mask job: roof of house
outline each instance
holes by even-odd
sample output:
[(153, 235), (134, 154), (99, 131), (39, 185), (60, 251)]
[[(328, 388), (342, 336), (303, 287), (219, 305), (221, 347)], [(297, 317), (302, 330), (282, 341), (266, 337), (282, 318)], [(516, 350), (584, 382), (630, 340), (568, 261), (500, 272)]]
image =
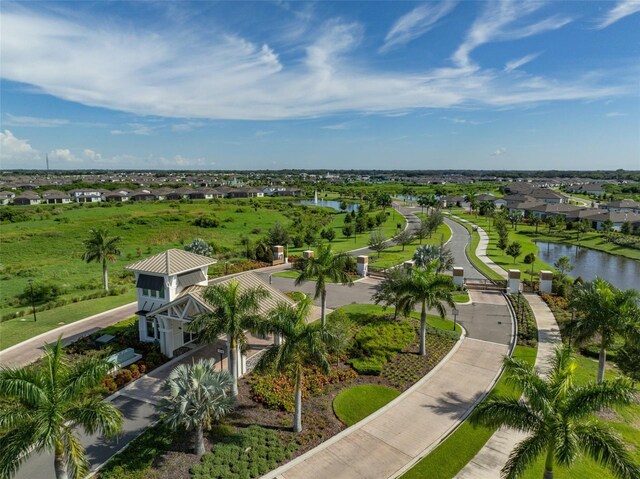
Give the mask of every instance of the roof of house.
[(171, 249), (142, 260), (133, 264), (126, 266), (127, 270), (168, 275), (172, 275), (215, 264), (217, 260), (204, 256), (177, 249)]
[(545, 188), (534, 188), (527, 194), (534, 198), (539, 198), (543, 199), (548, 198), (554, 198), (558, 199), (567, 198), (563, 195), (553, 190)]
[(38, 194), (31, 191), (26, 191), (15, 197), (14, 199), (40, 199), (40, 197)]
[(69, 198), (69, 195), (65, 192), (58, 190), (47, 190), (42, 193), (42, 197), (45, 198)]
[(497, 199), (494, 195), (488, 194), (480, 194), (475, 197), (475, 199), (478, 201), (492, 201), (496, 199)]
[(609, 220), (615, 223), (622, 223), (626, 222), (635, 223), (640, 223), (640, 214), (636, 213), (620, 212), (610, 212), (606, 211), (595, 214), (588, 219), (595, 221), (605, 221)]
[[(215, 279), (209, 284), (222, 285), (227, 285), (233, 282), (237, 282), (241, 291), (253, 288), (262, 288), (270, 294), (267, 298), (260, 300), (258, 310), (258, 315), (265, 315), (280, 303), (284, 302), (290, 304), (294, 304), (294, 301), (277, 289), (272, 287), (255, 273), (248, 271)], [(171, 302), (164, 305), (149, 313), (148, 315), (152, 315), (163, 310), (167, 310), (171, 307), (189, 297), (193, 298), (209, 312), (214, 310), (204, 298), (204, 294), (208, 286), (198, 285), (193, 285), (186, 288)]]
[(608, 208), (610, 207), (617, 208), (640, 208), (640, 202), (630, 199), (625, 199), (621, 200), (613, 201), (600, 205), (604, 208)]

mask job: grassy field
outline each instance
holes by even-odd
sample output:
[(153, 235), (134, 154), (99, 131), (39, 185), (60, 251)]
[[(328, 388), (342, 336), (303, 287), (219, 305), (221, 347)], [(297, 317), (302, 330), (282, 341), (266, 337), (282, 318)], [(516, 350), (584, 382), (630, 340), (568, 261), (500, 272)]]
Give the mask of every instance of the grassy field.
[(5, 349), (28, 339), (66, 324), (69, 324), (101, 312), (135, 301), (136, 295), (134, 289), (123, 295), (106, 297), (88, 301), (84, 301), (37, 313), (37, 321), (33, 322), (32, 314), (22, 318), (5, 321), (0, 323), (0, 351)]
[(345, 425), (350, 426), (360, 421), (388, 403), (401, 394), (395, 389), (389, 387), (373, 384), (365, 384), (353, 386), (340, 392), (335, 398), (333, 402), (333, 408), (336, 415)]

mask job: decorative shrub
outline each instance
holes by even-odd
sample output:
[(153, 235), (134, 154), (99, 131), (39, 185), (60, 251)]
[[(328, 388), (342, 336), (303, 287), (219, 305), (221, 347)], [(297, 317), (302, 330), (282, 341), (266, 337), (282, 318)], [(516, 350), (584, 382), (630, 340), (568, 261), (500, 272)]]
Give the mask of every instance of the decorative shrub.
[(410, 344), (415, 338), (416, 334), (414, 326), (408, 321), (393, 322), (379, 321), (368, 324), (360, 329), (355, 337), (355, 348), (359, 356), (349, 361), (359, 374), (380, 374), (383, 365), (394, 357)]
[[(276, 372), (257, 374), (252, 374), (248, 379), (251, 386), (252, 400), (263, 404), (269, 408), (293, 412), (295, 408), (295, 386), (292, 372), (288, 370), (285, 374)], [(305, 367), (302, 386), (302, 395), (304, 399), (322, 392), (327, 385), (334, 384), (354, 379), (358, 375), (351, 369), (332, 369), (329, 374), (325, 374), (316, 367)]]
[(115, 377), (115, 382), (118, 387), (121, 387), (127, 384), (132, 381), (133, 378), (132, 373), (129, 369), (122, 369), (117, 372), (117, 373)]
[(277, 467), (278, 464), (287, 459), (298, 446), (293, 442), (287, 443), (283, 442), (275, 431), (253, 425), (241, 430), (236, 434), (225, 436), (214, 447), (211, 453), (203, 455), (200, 463), (193, 466), (190, 471), (194, 479), (254, 479)]

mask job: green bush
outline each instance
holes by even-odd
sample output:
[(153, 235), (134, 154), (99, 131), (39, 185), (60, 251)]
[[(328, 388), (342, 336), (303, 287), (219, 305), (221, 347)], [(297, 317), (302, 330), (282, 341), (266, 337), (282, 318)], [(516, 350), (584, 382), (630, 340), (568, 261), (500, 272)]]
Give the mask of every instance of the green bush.
[(376, 357), (370, 358), (355, 358), (350, 360), (349, 362), (354, 369), (361, 375), (375, 375), (377, 376), (381, 374), (383, 366), (386, 361)]
[(33, 285), (26, 284), (24, 291), (18, 296), (21, 305), (31, 305), (32, 301), (36, 304), (40, 304), (50, 302), (59, 296), (64, 293), (62, 287), (54, 283), (50, 283), (34, 282)]
[(359, 374), (374, 375), (379, 375), (385, 363), (390, 360), (403, 350), (415, 339), (416, 333), (413, 325), (408, 321), (393, 322), (385, 321), (378, 321), (366, 325), (359, 330), (355, 337), (356, 357), (348, 361)]
[(237, 434), (231, 434), (223, 436), (210, 453), (203, 455), (200, 463), (193, 466), (190, 471), (194, 479), (252, 479), (258, 477), (275, 468), (281, 462), (287, 459), (298, 446), (294, 443), (284, 443), (275, 431), (253, 425), (240, 430)]

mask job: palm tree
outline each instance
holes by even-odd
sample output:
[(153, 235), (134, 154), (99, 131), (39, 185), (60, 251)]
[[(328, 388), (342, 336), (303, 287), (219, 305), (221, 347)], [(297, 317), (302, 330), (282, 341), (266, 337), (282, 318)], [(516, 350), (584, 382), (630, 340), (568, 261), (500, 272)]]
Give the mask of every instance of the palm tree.
[(437, 261), (436, 272), (441, 273), (452, 268), (454, 263), (454, 257), (450, 250), (446, 247), (433, 245), (418, 246), (414, 252), (413, 259), (417, 267), (427, 267), (435, 261)]
[(260, 287), (241, 289), (238, 281), (232, 281), (227, 284), (218, 284), (208, 287), (205, 291), (203, 296), (205, 300), (212, 308), (212, 312), (204, 313), (197, 316), (187, 326), (187, 331), (198, 332), (200, 341), (211, 343), (217, 342), (219, 335), (227, 334), (227, 355), (232, 378), (232, 392), (235, 397), (238, 393), (237, 380), (239, 376), (240, 351), (246, 346), (247, 342), (245, 331), (254, 329), (261, 319), (258, 314), (259, 302), (269, 296), (269, 292)]
[(169, 394), (161, 400), (160, 409), (164, 414), (163, 420), (174, 429), (181, 427), (194, 431), (194, 449), (197, 456), (205, 453), (203, 434), (204, 427), (212, 421), (217, 421), (231, 412), (235, 403), (231, 390), (233, 379), (227, 371), (214, 371), (215, 359), (201, 359), (192, 365), (182, 364), (173, 369), (168, 378), (163, 385), (163, 390)]
[(398, 314), (402, 291), (401, 287), (407, 276), (408, 272), (407, 268), (392, 268), (387, 273), (384, 280), (379, 283), (374, 287), (376, 291), (372, 298), (376, 304), (382, 303), (386, 306), (394, 306), (394, 320), (396, 320)]
[(439, 275), (435, 273), (433, 266), (414, 270), (408, 275), (400, 286), (400, 309), (408, 316), (410, 312), (416, 305), (421, 304), (420, 350), (418, 354), (426, 356), (426, 339), (427, 309), (436, 309), (441, 318), (445, 318), (446, 315), (445, 304), (453, 308), (455, 307), (452, 294), (454, 287), (453, 283), (450, 277)]
[(316, 255), (307, 260), (299, 276), (295, 280), (296, 286), (306, 281), (312, 280), (316, 281), (314, 298), (321, 297), (321, 321), (323, 329), (326, 324), (326, 299), (327, 291), (326, 286), (327, 282), (331, 282), (352, 285), (352, 278), (347, 272), (347, 267), (349, 260), (348, 254), (340, 253), (334, 254), (330, 245), (318, 244)]
[(107, 228), (93, 228), (89, 230), (89, 237), (83, 242), (85, 249), (82, 258), (86, 263), (97, 262), (102, 262), (104, 290), (108, 290), (108, 280), (107, 261), (115, 262), (116, 257), (121, 254), (119, 247), (121, 241), (121, 237), (109, 237)]
[(79, 428), (89, 435), (98, 432), (108, 438), (114, 438), (120, 432), (123, 420), (121, 412), (110, 402), (105, 401), (96, 389), (115, 364), (101, 357), (94, 357), (72, 362), (65, 358), (61, 336), (54, 345), (44, 345), (45, 355), (40, 365), (18, 368), (4, 367), (0, 368), (0, 477), (8, 477), (14, 474), (22, 463), (34, 452), (53, 451), (56, 479), (79, 478), (85, 477), (89, 469), (89, 463), (84, 450), (76, 434)]
[(262, 370), (273, 366), (277, 371), (284, 372), (292, 368), (295, 385), (295, 410), (293, 431), (297, 433), (302, 431), (302, 386), (305, 365), (313, 364), (321, 368), (327, 374), (329, 370), (327, 348), (335, 342), (333, 335), (325, 328), (318, 328), (307, 322), (311, 305), (311, 299), (307, 297), (294, 306), (287, 303), (280, 303), (269, 313), (268, 318), (259, 325), (258, 330), (262, 333), (273, 334), (283, 339), (274, 345), (261, 357), (257, 367)]
[(589, 456), (595, 461), (612, 471), (616, 478), (640, 479), (640, 468), (635, 464), (620, 439), (602, 424), (592, 419), (593, 414), (607, 407), (630, 404), (634, 399), (636, 392), (631, 381), (625, 378), (579, 386), (575, 385), (576, 364), (569, 348), (558, 348), (550, 361), (550, 371), (542, 378), (529, 363), (506, 357), (504, 361), (507, 381), (523, 390), (523, 398), (519, 400), (510, 397), (498, 396), (491, 397), (481, 403), (471, 417), (472, 423), (492, 427), (506, 426), (527, 433), (528, 437), (516, 446), (502, 470), (502, 477), (510, 479), (520, 477), (541, 456), (546, 456), (544, 479), (552, 479), (554, 465), (571, 466), (581, 453)]
[(574, 308), (577, 312), (576, 318), (567, 324), (567, 332), (569, 336), (576, 344), (580, 345), (597, 338), (600, 343), (599, 365), (597, 379), (598, 383), (603, 382), (606, 359), (606, 350), (612, 347), (617, 336), (627, 336), (633, 326), (633, 318), (636, 313), (637, 307), (636, 302), (640, 295), (635, 289), (620, 290), (604, 279), (598, 277), (592, 281), (575, 285), (570, 302), (570, 307)]

